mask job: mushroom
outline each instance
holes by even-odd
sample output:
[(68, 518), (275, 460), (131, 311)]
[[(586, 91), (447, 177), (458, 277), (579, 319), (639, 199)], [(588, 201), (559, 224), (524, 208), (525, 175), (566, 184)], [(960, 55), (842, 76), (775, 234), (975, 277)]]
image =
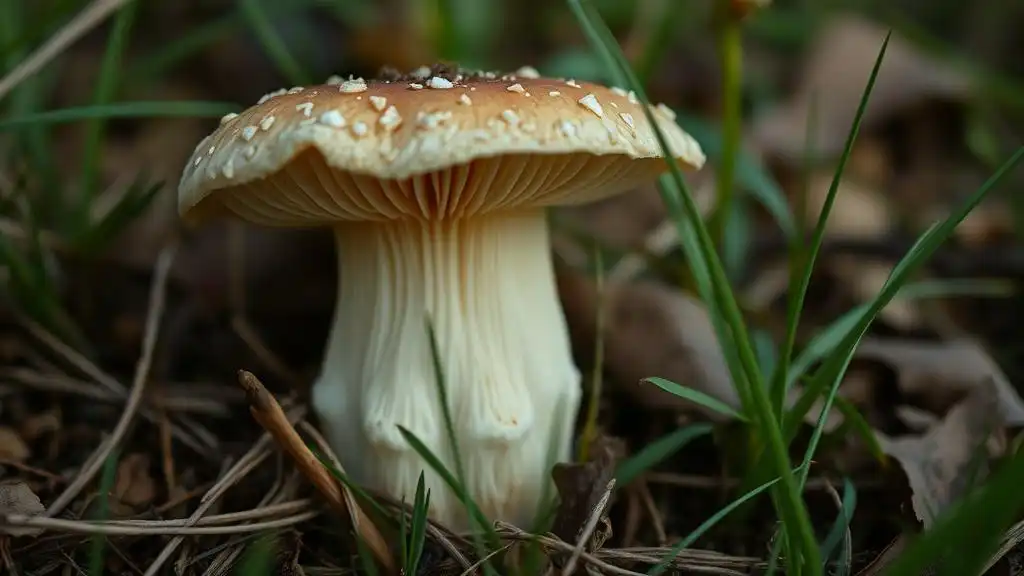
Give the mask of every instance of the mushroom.
[[(467, 491), (487, 517), (522, 524), (532, 520), (546, 486), (551, 457), (568, 460), (581, 389), (554, 280), (545, 207), (596, 201), (651, 180), (668, 169), (654, 134), (634, 94), (581, 81), (476, 73), (439, 66), (376, 80), (333, 78), (325, 85), (274, 92), (241, 114), (225, 117), (219, 127), (199, 144), (183, 172), (177, 201), (181, 215), (195, 220), (228, 213), (264, 226), (330, 226), (334, 231), (340, 270), (337, 304), (320, 374), (312, 389), (312, 403), (327, 437), (354, 482), (409, 500), (423, 471), (434, 518), (456, 529), (468, 525), (462, 504), (400, 434), (399, 425), (414, 433), (452, 472), (456, 470), (439, 400), (427, 320), (434, 326)], [(675, 124), (670, 111), (661, 105), (653, 111), (674, 155), (686, 168), (699, 168), (705, 160), (698, 144)]]

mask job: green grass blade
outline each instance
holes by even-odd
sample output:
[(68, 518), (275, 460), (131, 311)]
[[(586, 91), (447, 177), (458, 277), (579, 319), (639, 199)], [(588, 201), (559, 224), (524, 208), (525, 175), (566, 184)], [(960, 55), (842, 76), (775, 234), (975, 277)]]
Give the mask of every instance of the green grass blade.
[[(119, 460), (118, 450), (113, 450), (108, 456), (104, 464), (100, 481), (98, 504), (98, 509), (93, 520), (100, 521), (107, 520), (110, 514), (110, 495), (116, 478)], [(87, 574), (91, 576), (102, 576), (106, 557), (107, 537), (101, 534), (91, 536), (91, 543), (89, 555), (89, 568)]]
[(978, 574), (991, 555), (998, 547), (1003, 535), (1024, 509), (1024, 490), (1019, 489), (1024, 483), (1024, 457), (1017, 456), (1009, 459), (990, 479), (988, 483), (941, 515), (929, 531), (915, 538), (895, 562), (883, 572), (883, 576), (915, 576), (925, 573), (932, 564), (940, 560), (939, 576), (958, 576)]
[[(812, 167), (811, 160), (813, 153), (817, 122), (817, 100), (812, 96), (808, 114), (800, 188), (797, 192), (795, 211), (796, 215), (796, 231), (788, 240), (788, 249), (789, 287), (800, 286), (804, 272), (809, 270), (804, 239), (807, 227), (807, 199), (809, 192), (810, 172)], [(807, 291), (789, 289), (787, 300), (786, 327), (782, 342), (779, 348), (779, 360), (769, 381), (773, 399), (773, 406), (784, 420), (786, 395), (789, 387), (787, 379), (790, 372), (803, 303)]]
[(144, 176), (132, 184), (121, 199), (104, 215), (97, 221), (89, 224), (73, 241), (75, 248), (86, 254), (92, 255), (102, 250), (147, 209), (163, 187), (163, 182), (158, 183), (146, 184)]
[(773, 381), (773, 404), (778, 408), (782, 408), (787, 388), (783, 385), (787, 376), (781, 370), (789, 367), (789, 358), (799, 322), (804, 300), (808, 291), (815, 264), (823, 243), (827, 222), (832, 209), (842, 176), (849, 158), (881, 66), (885, 56), (891, 35), (891, 31), (886, 36), (876, 58), (865, 88), (861, 96), (855, 116), (824, 202), (809, 246), (801, 259), (803, 272), (796, 287), (791, 287), (790, 307), (787, 313), (787, 333), (784, 341), (787, 357), (780, 365), (780, 369)]
[[(706, 264), (711, 274), (717, 308), (723, 315), (733, 338), (719, 343), (724, 347), (734, 345), (746, 378), (736, 384), (747, 387), (746, 396), (753, 404), (745, 406), (745, 411), (754, 417), (758, 432), (765, 437), (772, 463), (781, 479), (781, 492), (777, 508), (794, 545), (799, 545), (800, 560), (791, 555), (796, 565), (806, 567), (813, 576), (820, 574), (822, 569), (818, 547), (807, 509), (799, 493), (779, 424), (770, 403), (752, 348), (745, 324), (712, 240), (703, 222), (694, 200), (686, 191), (686, 185), (677, 162), (672, 158), (668, 162), (676, 195), (662, 195), (682, 238), (686, 231), (683, 221), (688, 221), (699, 239)], [(593, 14), (581, 0), (569, 0), (571, 8), (591, 40), (592, 44), (627, 81), (626, 86), (634, 91), (643, 104), (644, 115), (654, 130), (662, 153), (670, 149), (650, 109), (646, 94), (629, 67), (619, 46), (599, 15)]]
[[(398, 523), (399, 527), (399, 536), (400, 550), (402, 565), (405, 569), (405, 573), (409, 573), (409, 567), (412, 563), (410, 559), (410, 543), (408, 538), (408, 534), (410, 530), (407, 516), (404, 511), (399, 513)], [(406, 502), (403, 496), (401, 501), (404, 509)], [(421, 470), (420, 479), (424, 478)]]
[(333, 463), (321, 454), (316, 446), (308, 443), (307, 446), (324, 468), (328, 470), (334, 478), (348, 489), (359, 504), (365, 506), (374, 512), (378, 517), (391, 519), (391, 516), (387, 510), (377, 502), (375, 498), (334, 466)]
[(654, 20), (654, 28), (643, 48), (634, 66), (638, 78), (645, 86), (667, 53), (674, 33), (676, 33), (681, 23), (681, 16), (691, 6), (686, 2), (682, 2), (675, 0), (661, 0), (659, 11)]
[(0, 119), (0, 132), (23, 126), (70, 123), (88, 119), (179, 117), (196, 118), (218, 118), (230, 112), (237, 112), (241, 109), (235, 104), (219, 102), (193, 101), (143, 101), (139, 102), (125, 102), (96, 106), (77, 107), (46, 111), (12, 118)]
[(239, 12), (233, 12), (229, 15), (191, 27), (188, 34), (185, 34), (171, 42), (158, 46), (153, 52), (143, 56), (135, 64), (130, 66), (127, 75), (140, 83), (147, 84), (163, 78), (179, 64), (240, 29), (244, 26), (245, 20)]
[(712, 424), (700, 423), (679, 428), (648, 444), (639, 451), (620, 463), (617, 468), (615, 476), (617, 487), (625, 486), (676, 453), (684, 446), (699, 437), (710, 433), (714, 430)]
[(406, 574), (418, 574), (418, 566), (425, 546), (430, 494), (426, 489), (424, 475), (421, 471), (418, 481), (413, 509), (411, 530), (409, 536), (410, 542), (406, 565)]
[[(735, 181), (769, 213), (786, 238), (793, 238), (797, 233), (796, 223), (785, 194), (779, 185), (760, 162), (742, 148), (737, 151)], [(674, 110), (679, 125), (698, 141), (702, 149), (712, 163), (717, 164), (721, 162), (724, 146), (721, 128), (708, 120), (688, 113), (683, 110)]]
[(650, 383), (675, 396), (702, 406), (708, 409), (719, 413), (731, 419), (746, 422), (750, 422), (744, 415), (738, 412), (728, 405), (718, 399), (697, 390), (686, 387), (666, 379), (658, 377), (643, 378), (642, 382)]
[[(744, 504), (773, 487), (780, 482), (781, 478), (777, 478), (758, 486), (741, 496), (720, 510), (702, 523), (682, 540), (672, 547), (671, 552), (658, 564), (648, 571), (648, 575), (655, 576), (665, 571), (673, 559), (677, 557), (683, 550), (691, 546), (706, 533), (732, 512)], [(799, 470), (795, 469), (791, 474)]]
[[(108, 105), (114, 100), (119, 89), (123, 55), (128, 45), (130, 34), (138, 5), (137, 1), (129, 1), (117, 12), (102, 60), (93, 98), (93, 106)], [(81, 171), (78, 194), (72, 214), (75, 232), (88, 228), (89, 214), (99, 183), (100, 156), (105, 134), (104, 118), (91, 118), (86, 124)]]
[[(955, 228), (1024, 157), (1023, 146), (964, 203), (952, 211), (949, 217), (933, 226), (921, 236), (908, 253), (895, 267), (879, 293), (836, 349), (823, 363), (812, 380), (809, 389), (828, 390), (818, 424), (813, 433), (803, 461), (809, 462), (820, 439), (823, 425), (842, 379), (858, 344), (877, 314), (892, 300), (913, 272), (923, 264), (953, 232)], [(803, 412), (792, 410), (787, 424), (795, 428), (804, 417), (810, 405), (801, 405)]]
[(490, 544), (493, 549), (499, 547), (497, 536), (493, 531), (490, 522), (473, 500), (469, 498), (463, 484), (456, 477), (443, 463), (438, 456), (431, 451), (414, 433), (399, 425), (400, 433), (413, 450), (423, 458), (431, 469), (435, 471), (450, 489), (461, 499), (469, 514), (471, 520), (490, 537), (494, 539)]
[[(786, 385), (788, 389), (808, 372), (814, 364), (829, 355), (857, 325), (870, 308), (870, 302), (858, 306), (842, 315), (818, 333), (792, 362), (787, 374)], [(897, 296), (908, 301), (923, 299), (960, 296), (983, 297), (1005, 297), (1013, 294), (1013, 287), (1011, 283), (995, 280), (929, 280), (904, 285)], [(800, 400), (799, 405), (807, 402), (812, 403), (821, 392)], [(801, 413), (806, 413), (810, 404)], [(798, 420), (794, 425), (800, 425)]]
[(267, 532), (260, 535), (247, 547), (239, 566), (235, 573), (241, 576), (269, 576), (272, 572), (272, 568), (274, 564), (274, 559), (278, 546), (276, 532)]
[(253, 32), (258, 38), (266, 53), (274, 63), (279, 72), (287, 78), (293, 85), (304, 86), (310, 84), (311, 76), (294, 57), (275, 29), (272, 20), (265, 9), (261, 4), (261, 0), (238, 0), (240, 9), (246, 21)]
[(584, 425), (579, 438), (578, 455), (577, 459), (581, 462), (587, 461), (590, 445), (596, 439), (598, 432), (598, 420), (603, 388), (604, 362), (604, 339), (606, 320), (606, 300), (604, 286), (604, 267), (601, 252), (595, 245), (593, 261), (595, 289), (594, 348), (593, 366), (590, 378), (590, 388), (585, 412)]
[(835, 406), (844, 417), (843, 428), (852, 432), (858, 436), (864, 444), (867, 451), (877, 462), (885, 462), (888, 457), (884, 452), (873, 428), (853, 404), (841, 397), (835, 396)]
[[(843, 542), (856, 508), (857, 500), (857, 492), (850, 479), (844, 478), (843, 483), (843, 493), (841, 499), (842, 505), (837, 518), (822, 545), (822, 558), (828, 561)], [(840, 551), (840, 555), (849, 555), (845, 545)]]
[[(51, 136), (44, 127), (34, 126), (19, 131), (16, 135), (14, 151), (24, 152), (33, 177), (39, 180), (40, 189), (35, 202), (35, 211), (41, 221), (49, 224), (56, 220), (64, 203), (55, 166)], [(26, 22), (24, 6), (17, 2), (0, 2), (0, 40), (5, 46), (0, 63), (0, 70), (7, 72), (17, 66), (29, 52), (30, 39), (19, 36), (30, 22)], [(24, 81), (11, 92), (6, 108), (6, 114), (20, 115), (33, 113), (45, 101), (46, 79), (53, 74), (45, 69)], [(15, 158), (14, 163), (21, 159)]]
[[(721, 104), (723, 119), (723, 151), (716, 175), (716, 203), (709, 222), (711, 238), (720, 246), (723, 244), (726, 233), (726, 227), (732, 213), (735, 190), (735, 172), (742, 134), (742, 83), (743, 55), (742, 28), (736, 18), (725, 15), (718, 18), (719, 22), (717, 33), (719, 60), (722, 77)], [(729, 10), (728, 3), (719, 1), (714, 4), (718, 10)]]

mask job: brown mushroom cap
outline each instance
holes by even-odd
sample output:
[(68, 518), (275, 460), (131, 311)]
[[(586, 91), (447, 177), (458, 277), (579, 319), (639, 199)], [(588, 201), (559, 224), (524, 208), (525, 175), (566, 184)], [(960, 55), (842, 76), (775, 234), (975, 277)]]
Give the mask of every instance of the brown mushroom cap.
[[(185, 169), (179, 187), (179, 212), (192, 218), (228, 211), (258, 223), (282, 226), (306, 226), (350, 220), (387, 220), (401, 218), (430, 218), (488, 213), (495, 210), (588, 202), (626, 190), (667, 170), (656, 137), (634, 94), (586, 82), (510, 75), (472, 74), (438, 67), (415, 75), (379, 80), (349, 79), (269, 94), (242, 114), (225, 116), (219, 128), (199, 144)], [(674, 155), (684, 167), (699, 168), (705, 159), (697, 142), (676, 125), (671, 111), (661, 105), (653, 111)]]

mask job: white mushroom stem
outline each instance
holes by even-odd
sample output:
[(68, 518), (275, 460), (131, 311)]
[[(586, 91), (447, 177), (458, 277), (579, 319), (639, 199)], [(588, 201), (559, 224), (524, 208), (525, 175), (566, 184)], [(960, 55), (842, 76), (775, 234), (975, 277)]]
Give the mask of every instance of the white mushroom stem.
[(411, 501), (421, 470), (431, 491), (433, 517), (454, 528), (468, 527), (462, 505), (399, 433), (399, 425), (417, 435), (454, 473), (456, 468), (440, 405), (426, 321), (429, 316), (434, 327), (468, 492), (488, 517), (526, 525), (534, 518), (546, 489), (551, 461), (569, 458), (574, 420), (580, 400), (579, 374), (572, 361), (567, 329), (554, 281), (544, 210), (534, 210), (441, 220), (399, 220), (369, 223), (347, 223), (335, 229), (341, 268), (337, 307), (320, 378), (313, 389), (313, 403), (347, 471), (356, 481)]

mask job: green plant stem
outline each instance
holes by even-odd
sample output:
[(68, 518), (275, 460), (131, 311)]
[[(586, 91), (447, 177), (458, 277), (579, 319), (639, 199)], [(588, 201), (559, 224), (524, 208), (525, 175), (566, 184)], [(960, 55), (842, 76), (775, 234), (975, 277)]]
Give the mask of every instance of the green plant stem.
[(587, 461), (590, 446), (597, 436), (597, 423), (603, 386), (604, 339), (605, 317), (604, 268), (600, 250), (595, 245), (594, 256), (596, 297), (594, 365), (591, 377), (590, 395), (586, 413), (584, 427), (580, 438), (578, 450), (578, 461), (583, 462)]
[(741, 102), (743, 53), (741, 23), (734, 17), (728, 14), (728, 0), (720, 0), (718, 41), (720, 63), (722, 72), (722, 121), (723, 149), (717, 176), (717, 203), (710, 222), (711, 236), (720, 250), (724, 244), (727, 224), (731, 215), (735, 189), (735, 174), (741, 139)]
[[(753, 413), (758, 428), (766, 433), (768, 450), (781, 479), (782, 489), (778, 509), (788, 532), (799, 545), (803, 561), (811, 576), (820, 576), (822, 569), (820, 552), (806, 506), (800, 495), (778, 419), (772, 408), (744, 321), (710, 234), (703, 224), (697, 205), (688, 191), (679, 164), (673, 159), (668, 162), (673, 187), (661, 186), (662, 198), (682, 239), (695, 232), (711, 280), (710, 284), (714, 302), (730, 327), (722, 346), (734, 345), (742, 368), (737, 375), (737, 386), (745, 388), (741, 395), (746, 394), (744, 409)], [(666, 138), (654, 118), (646, 92), (631, 68), (616, 40), (592, 5), (584, 0), (569, 0), (569, 4), (591, 41), (617, 77), (622, 78), (644, 104), (644, 115), (653, 128), (661, 150), (669, 150)], [(791, 574), (799, 574), (799, 560), (792, 557), (794, 570)], [(710, 294), (702, 293), (706, 300)]]
[[(114, 20), (113, 29), (109, 35), (94, 93), (93, 104), (99, 106), (107, 105), (113, 102), (120, 86), (122, 63), (128, 43), (138, 4), (133, 1), (125, 4), (120, 10)], [(100, 183), (100, 158), (105, 135), (105, 122), (101, 119), (92, 119), (86, 125), (86, 135), (83, 147), (83, 156), (80, 189), (72, 216), (76, 233), (88, 228), (93, 201)]]

